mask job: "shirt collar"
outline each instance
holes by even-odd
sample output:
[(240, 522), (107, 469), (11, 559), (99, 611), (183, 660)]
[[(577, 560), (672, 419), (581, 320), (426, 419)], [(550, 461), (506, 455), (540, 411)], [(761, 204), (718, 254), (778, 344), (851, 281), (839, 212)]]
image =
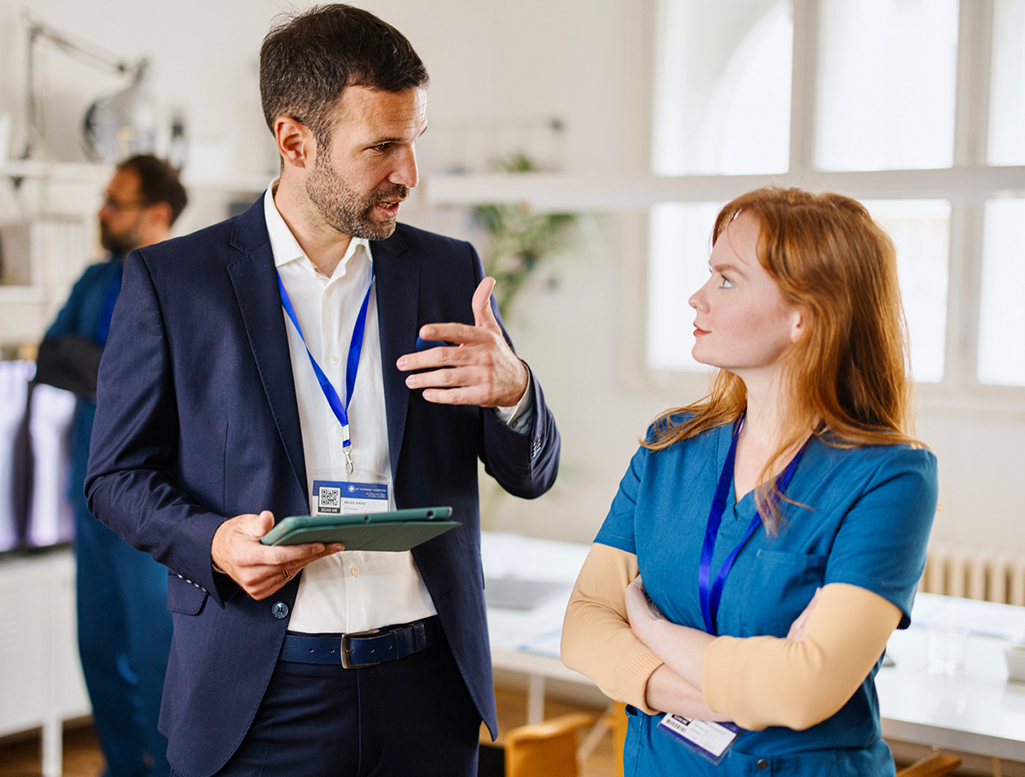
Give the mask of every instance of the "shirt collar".
[[(280, 179), (275, 178), (268, 187), (264, 195), (264, 213), (276, 269), (295, 260), (306, 263), (316, 271), (278, 210), (274, 201), (274, 193)], [(358, 249), (362, 248), (368, 258), (372, 261), (369, 240), (362, 238), (352, 237), (344, 256), (335, 272), (336, 276), (342, 273)]]

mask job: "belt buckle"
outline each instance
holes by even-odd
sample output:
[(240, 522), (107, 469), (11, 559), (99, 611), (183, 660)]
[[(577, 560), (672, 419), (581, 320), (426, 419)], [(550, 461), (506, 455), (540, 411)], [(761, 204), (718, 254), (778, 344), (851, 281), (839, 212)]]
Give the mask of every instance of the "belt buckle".
[(343, 668), (351, 669), (368, 667), (377, 665), (383, 662), (374, 662), (358, 664), (354, 664), (349, 661), (349, 656), (352, 651), (350, 648), (350, 639), (370, 636), (381, 633), (381, 629), (373, 629), (368, 631), (343, 634), (341, 640), (341, 661)]

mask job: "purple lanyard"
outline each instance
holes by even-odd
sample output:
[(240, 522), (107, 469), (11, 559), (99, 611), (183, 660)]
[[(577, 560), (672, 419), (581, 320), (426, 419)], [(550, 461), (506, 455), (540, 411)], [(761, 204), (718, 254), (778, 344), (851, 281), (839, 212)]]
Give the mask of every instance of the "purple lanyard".
[[(735, 424), (730, 448), (719, 481), (708, 519), (699, 568), (699, 595), (706, 632), (713, 635), (717, 634), (717, 614), (724, 584), (739, 552), (762, 522), (760, 510), (756, 513), (742, 539), (722, 563), (716, 573), (714, 581), (711, 580), (711, 563), (718, 531), (724, 514), (734, 473), (734, 464), (739, 434), (743, 424), (743, 417)], [(807, 441), (776, 480), (777, 493), (770, 496), (770, 503), (774, 504), (781, 494), (787, 488), (806, 446)]]

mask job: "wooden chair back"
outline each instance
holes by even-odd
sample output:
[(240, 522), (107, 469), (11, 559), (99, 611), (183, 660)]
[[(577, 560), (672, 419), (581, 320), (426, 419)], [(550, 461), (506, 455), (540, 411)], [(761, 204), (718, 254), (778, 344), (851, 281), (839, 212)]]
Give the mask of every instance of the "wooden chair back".
[(929, 757), (924, 758), (897, 772), (897, 777), (942, 777), (956, 770), (961, 764), (961, 759), (945, 753), (938, 753)]
[(596, 717), (582, 713), (571, 713), (538, 724), (521, 726), (511, 730), (505, 736), (505, 777), (578, 777), (576, 729), (593, 725)]

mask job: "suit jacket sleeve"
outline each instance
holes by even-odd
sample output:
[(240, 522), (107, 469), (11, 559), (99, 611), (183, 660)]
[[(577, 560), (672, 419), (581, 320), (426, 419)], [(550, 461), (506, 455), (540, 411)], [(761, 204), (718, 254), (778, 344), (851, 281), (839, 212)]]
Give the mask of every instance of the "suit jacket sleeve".
[[(153, 281), (140, 252), (133, 252), (126, 263), (122, 289), (99, 371), (97, 411), (92, 434), (86, 489), (90, 511), (134, 547), (151, 554), (157, 561), (210, 594), (219, 605), (224, 606), (212, 569), (210, 552), (213, 535), (225, 518), (195, 502), (173, 482), (178, 446), (178, 412), (167, 335)], [(220, 581), (226, 596), (236, 590), (228, 578)]]
[[(547, 407), (540, 383), (527, 364), (529, 374), (527, 391), (532, 393), (534, 414), (528, 431), (515, 431), (490, 409), (483, 410), (484, 428), (481, 457), (487, 473), (496, 479), (506, 491), (518, 497), (532, 499), (542, 495), (552, 487), (558, 472), (561, 442), (552, 411)], [(481, 262), (475, 249), (470, 246), (477, 285), (485, 277)], [(492, 309), (510, 347), (512, 343), (505, 329), (496, 301), (493, 296), (491, 300)]]

